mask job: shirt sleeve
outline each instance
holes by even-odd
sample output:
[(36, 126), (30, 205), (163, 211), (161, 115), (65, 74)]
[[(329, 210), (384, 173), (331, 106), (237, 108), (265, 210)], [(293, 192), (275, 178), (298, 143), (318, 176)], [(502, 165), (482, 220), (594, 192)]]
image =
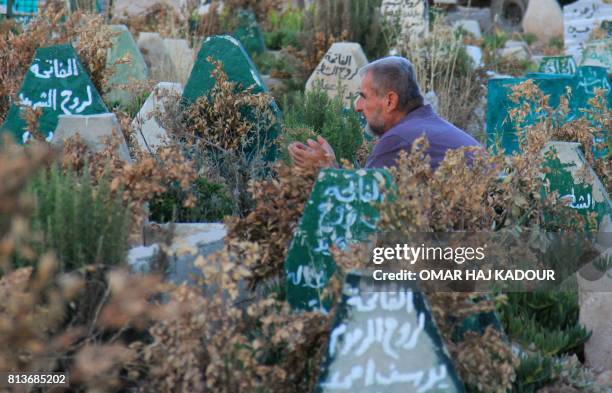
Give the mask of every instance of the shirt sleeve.
[(366, 161), (365, 168), (374, 168), (391, 167), (396, 165), (396, 161), (399, 157), (399, 153), (403, 150), (410, 150), (410, 144), (404, 141), (401, 137), (394, 135), (381, 139), (375, 146), (373, 151)]

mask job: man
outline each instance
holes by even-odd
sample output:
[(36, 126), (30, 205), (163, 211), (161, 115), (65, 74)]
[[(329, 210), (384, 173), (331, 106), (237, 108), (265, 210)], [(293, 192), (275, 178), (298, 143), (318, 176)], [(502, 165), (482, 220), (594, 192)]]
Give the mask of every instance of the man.
[[(410, 152), (413, 141), (424, 134), (428, 139), (430, 147), (428, 151), (433, 169), (437, 168), (447, 150), (459, 148), (463, 146), (479, 146), (478, 142), (468, 134), (441, 118), (433, 111), (430, 105), (425, 105), (415, 75), (412, 65), (406, 58), (393, 56), (377, 60), (361, 68), (359, 72), (362, 77), (359, 96), (355, 109), (363, 113), (367, 121), (366, 131), (378, 137), (378, 141), (366, 163), (365, 168), (391, 167), (395, 165), (401, 151)], [(299, 142), (290, 143), (289, 153), (295, 165), (303, 167), (337, 167), (334, 151), (324, 138), (318, 137), (316, 141), (308, 140), (306, 145)]]

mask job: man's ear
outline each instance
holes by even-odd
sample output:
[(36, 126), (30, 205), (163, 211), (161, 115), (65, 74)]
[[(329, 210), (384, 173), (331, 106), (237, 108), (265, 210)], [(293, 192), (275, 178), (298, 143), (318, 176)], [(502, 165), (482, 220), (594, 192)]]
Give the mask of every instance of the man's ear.
[(386, 96), (385, 105), (386, 103), (386, 108), (385, 108), (388, 114), (389, 113), (394, 111), (398, 108), (399, 98), (399, 97), (397, 93), (393, 91), (389, 91)]

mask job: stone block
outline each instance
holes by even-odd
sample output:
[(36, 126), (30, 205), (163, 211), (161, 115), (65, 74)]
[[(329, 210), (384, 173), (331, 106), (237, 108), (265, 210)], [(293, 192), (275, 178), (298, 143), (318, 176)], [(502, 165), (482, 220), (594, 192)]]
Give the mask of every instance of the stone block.
[(164, 44), (176, 71), (176, 78), (179, 83), (184, 84), (186, 83), (194, 64), (194, 51), (189, 46), (187, 41), (183, 39), (173, 39), (167, 38), (163, 40)]
[(131, 163), (129, 151), (117, 119), (114, 113), (105, 113), (96, 115), (63, 115), (59, 116), (58, 124), (53, 136), (51, 143), (57, 145), (62, 145), (64, 141), (74, 136), (78, 133), (85, 144), (94, 152), (99, 152), (105, 149), (105, 140), (116, 137), (121, 141), (118, 146), (118, 153), (121, 158)]
[(306, 86), (306, 91), (313, 90), (319, 83), (331, 98), (338, 96), (340, 87), (344, 103), (348, 108), (354, 103), (357, 97), (361, 82), (361, 78), (358, 73), (359, 69), (369, 63), (359, 43), (343, 42), (331, 44), (332, 45), (307, 81)]
[(158, 122), (155, 118), (154, 113), (157, 112), (161, 114), (165, 113), (165, 105), (168, 105), (173, 99), (179, 101), (184, 89), (180, 83), (160, 82), (156, 86), (143, 105), (137, 115), (132, 122), (132, 130), (134, 130), (138, 146), (144, 151), (149, 151), (154, 152), (161, 146), (167, 142), (167, 132)]
[(176, 69), (168, 51), (159, 33), (151, 32), (140, 32), (137, 43), (138, 47), (144, 58), (152, 78), (158, 81), (176, 82), (178, 77)]
[(534, 34), (541, 43), (548, 44), (551, 38), (559, 37), (563, 37), (563, 13), (561, 8), (556, 0), (538, 0), (529, 2), (522, 21), (523, 32)]
[(482, 35), (479, 23), (475, 20), (460, 20), (453, 22), (453, 28), (457, 29), (459, 28), (467, 32), (472, 34), (475, 38), (480, 39)]

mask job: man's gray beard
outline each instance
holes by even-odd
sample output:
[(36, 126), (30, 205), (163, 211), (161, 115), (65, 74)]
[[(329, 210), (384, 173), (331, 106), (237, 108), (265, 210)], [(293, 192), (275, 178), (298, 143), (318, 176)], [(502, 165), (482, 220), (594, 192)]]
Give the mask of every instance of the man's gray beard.
[(365, 132), (370, 136), (374, 138), (376, 138), (380, 137), (383, 133), (379, 133), (373, 129), (372, 128), (369, 122), (367, 124), (366, 122)]

